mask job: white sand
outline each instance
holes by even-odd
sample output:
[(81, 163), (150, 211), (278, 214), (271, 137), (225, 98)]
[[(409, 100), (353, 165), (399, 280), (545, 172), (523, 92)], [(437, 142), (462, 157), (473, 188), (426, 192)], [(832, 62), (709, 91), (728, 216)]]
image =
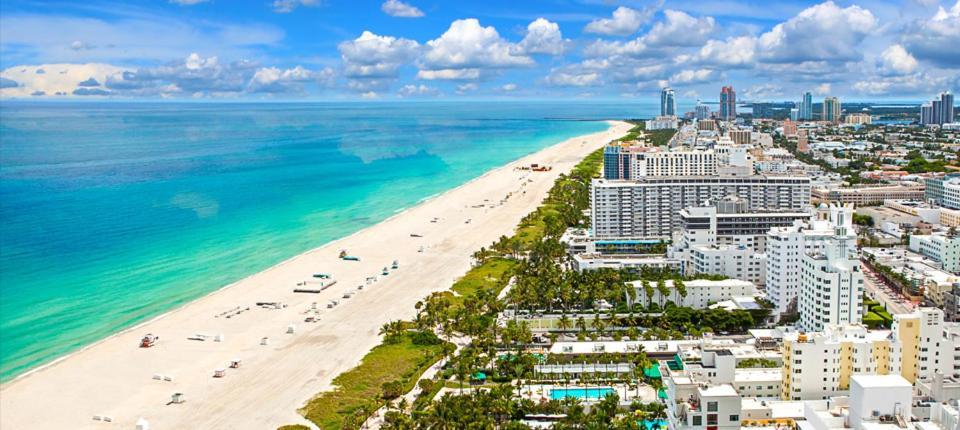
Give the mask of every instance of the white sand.
[[(608, 131), (570, 139), (491, 172), (371, 227), (298, 256), (195, 301), (133, 329), (118, 334), (0, 387), (0, 425), (3, 429), (132, 428), (139, 417), (148, 419), (152, 429), (271, 429), (284, 424), (306, 422), (296, 410), (318, 392), (329, 389), (333, 377), (357, 365), (362, 356), (379, 343), (378, 328), (387, 321), (413, 318), (415, 302), (434, 291), (446, 289), (470, 267), (470, 254), (504, 234), (510, 234), (522, 217), (539, 205), (559, 173), (567, 172), (585, 155), (627, 132), (629, 124), (613, 121)], [(294, 286), (317, 272), (332, 273), (339, 283), (318, 294), (293, 293)], [(327, 302), (356, 287), (373, 274), (381, 279), (333, 309), (326, 309)], [(532, 163), (552, 165), (552, 172), (522, 172), (514, 168)], [(140, 338), (148, 332), (161, 336), (154, 348), (138, 348)], [(196, 333), (224, 334), (223, 342), (187, 340)], [(304, 323), (305, 313), (315, 301), (320, 309), (318, 323)], [(269, 310), (254, 306), (257, 301), (279, 301), (289, 306), (281, 310)], [(237, 306), (252, 309), (232, 318), (214, 317)], [(484, 202), (497, 203), (508, 193), (514, 193), (502, 207), (471, 208)], [(384, 278), (379, 272), (397, 258), (401, 267)], [(340, 248), (363, 260), (354, 262), (338, 260)], [(175, 391), (184, 393), (186, 403), (167, 405)], [(227, 368), (233, 358), (243, 359), (241, 369)], [(172, 376), (171, 383), (152, 379), (154, 374)], [(225, 378), (212, 378), (217, 368), (226, 368)], [(95, 415), (112, 417), (113, 423), (92, 420)], [(295, 334), (285, 334), (289, 324), (296, 324)], [(265, 335), (271, 339), (268, 346), (259, 345)], [(423, 234), (422, 238), (409, 237), (411, 233)]]

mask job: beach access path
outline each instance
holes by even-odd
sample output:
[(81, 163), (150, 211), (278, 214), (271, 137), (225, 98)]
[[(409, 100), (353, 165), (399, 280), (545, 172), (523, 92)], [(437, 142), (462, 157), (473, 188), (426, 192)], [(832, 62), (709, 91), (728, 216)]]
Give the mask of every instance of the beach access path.
[[(567, 172), (586, 155), (630, 130), (631, 124), (611, 121), (608, 130), (569, 139), (493, 170), (461, 186), (426, 201), (380, 223), (290, 259), (129, 330), (120, 333), (0, 386), (0, 429), (132, 429), (141, 417), (148, 421), (151, 429), (272, 429), (284, 424), (306, 423), (296, 410), (318, 392), (330, 389), (333, 377), (357, 365), (362, 357), (381, 341), (377, 331), (387, 321), (414, 318), (416, 302), (432, 292), (447, 289), (470, 268), (472, 253), (503, 235), (510, 234), (522, 218), (539, 205), (559, 174)], [(318, 272), (329, 273), (338, 283), (317, 294), (292, 292), (299, 284)], [(160, 337), (152, 348), (138, 348), (142, 337), (149, 332)], [(345, 292), (354, 291), (372, 275), (379, 279), (347, 299), (342, 298)], [(534, 163), (553, 167), (543, 173), (517, 169)], [(383, 277), (381, 270), (397, 259), (400, 267)], [(345, 261), (338, 258), (342, 248), (361, 261)], [(256, 306), (257, 302), (281, 303), (279, 310)], [(173, 393), (183, 393), (183, 403), (170, 403)], [(233, 359), (242, 360), (238, 369), (228, 367)], [(222, 378), (213, 378), (217, 369), (225, 370)], [(306, 317), (315, 315), (319, 322), (305, 322)], [(341, 303), (328, 310), (331, 299)], [(205, 334), (206, 340), (189, 340)], [(93, 419), (108, 416), (111, 422)]]

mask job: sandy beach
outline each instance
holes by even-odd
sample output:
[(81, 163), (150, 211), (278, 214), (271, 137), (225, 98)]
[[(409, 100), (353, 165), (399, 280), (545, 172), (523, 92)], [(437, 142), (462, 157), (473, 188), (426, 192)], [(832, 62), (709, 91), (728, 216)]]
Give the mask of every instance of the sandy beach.
[[(534, 209), (546, 194), (556, 177), (610, 140), (624, 135), (631, 125), (612, 121), (609, 130), (568, 140), (494, 170), (470, 182), (424, 202), (374, 226), (295, 257), (127, 331), (118, 334), (0, 386), (0, 429), (132, 429), (139, 418), (148, 419), (151, 429), (272, 429), (284, 424), (307, 423), (296, 410), (317, 393), (330, 388), (331, 379), (354, 365), (380, 341), (377, 331), (386, 321), (413, 318), (415, 302), (434, 291), (446, 289), (470, 268), (470, 254), (504, 234), (509, 234), (524, 215)], [(321, 280), (311, 276), (316, 273), (329, 274), (338, 282), (318, 293), (295, 293), (294, 288), (319, 289)], [(152, 348), (138, 348), (142, 337), (149, 332), (160, 337)], [(534, 163), (552, 166), (549, 172), (533, 172), (516, 168)], [(344, 261), (337, 256), (343, 248), (361, 261)], [(381, 269), (397, 260), (400, 267), (384, 276)], [(173, 393), (183, 393), (184, 403), (170, 404)], [(260, 302), (280, 303), (279, 309), (256, 305)], [(233, 359), (242, 360), (238, 369), (228, 367)], [(213, 378), (216, 369), (224, 369), (224, 377)], [(327, 308), (331, 300), (340, 300), (334, 308)], [(111, 422), (93, 419), (108, 416)], [(318, 322), (304, 322), (311, 315)], [(368, 276), (378, 278), (367, 285)]]

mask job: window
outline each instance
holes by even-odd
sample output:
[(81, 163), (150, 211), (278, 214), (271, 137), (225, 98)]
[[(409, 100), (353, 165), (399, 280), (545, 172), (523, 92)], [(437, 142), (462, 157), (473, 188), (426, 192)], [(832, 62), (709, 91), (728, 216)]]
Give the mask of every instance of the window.
[(707, 411), (710, 412), (715, 412), (718, 410), (718, 406), (717, 402), (708, 402), (707, 405)]
[(702, 424), (702, 416), (696, 415), (691, 418), (693, 418), (692, 423), (693, 426), (701, 426)]
[(730, 416), (730, 421), (733, 422), (739, 422), (739, 415), (737, 414), (733, 414), (731, 415)]

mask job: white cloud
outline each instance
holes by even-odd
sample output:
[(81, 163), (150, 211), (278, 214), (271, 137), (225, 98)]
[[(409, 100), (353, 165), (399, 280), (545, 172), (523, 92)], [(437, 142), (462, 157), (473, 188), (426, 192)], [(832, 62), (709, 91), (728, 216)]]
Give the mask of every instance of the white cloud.
[(877, 28), (877, 20), (870, 11), (857, 5), (841, 8), (831, 1), (827, 1), (804, 10), (794, 17), (773, 27), (770, 31), (760, 36), (758, 42), (758, 53), (762, 61), (777, 63), (787, 63), (809, 61), (857, 61), (862, 59), (861, 42)]
[(90, 17), (5, 13), (0, 16), (0, 37), (3, 47), (4, 64), (77, 63), (147, 64), (165, 62), (175, 58), (182, 58), (193, 52), (206, 52), (215, 53), (224, 58), (258, 58), (263, 50), (282, 43), (285, 31), (276, 26), (252, 23), (235, 24), (218, 22), (211, 20), (196, 21), (156, 14), (144, 14), (130, 13), (108, 20)]
[(905, 46), (916, 58), (929, 61), (941, 67), (954, 68), (960, 68), (960, 55), (957, 54), (957, 50), (960, 45), (960, 0), (958, 0), (949, 10), (939, 7), (937, 13), (928, 20), (915, 22), (910, 25), (904, 30), (902, 38)]
[(302, 92), (302, 86), (299, 85), (317, 79), (317, 74), (300, 66), (297, 66), (291, 69), (281, 69), (274, 67), (264, 67), (257, 70), (247, 85), (247, 91), (253, 93), (259, 92), (264, 93), (275, 93)]
[(901, 45), (897, 44), (890, 46), (883, 51), (880, 56), (880, 63), (881, 67), (885, 72), (893, 74), (908, 74), (914, 72), (918, 66), (917, 60)]
[[(109, 93), (109, 90), (101, 88), (99, 84), (106, 81), (109, 76), (124, 72), (126, 69), (107, 64), (90, 63), (86, 64), (58, 64), (29, 65), (9, 67), (0, 72), (0, 77), (3, 83), (0, 87), (0, 97), (7, 98), (16, 98), (29, 97), (33, 94), (51, 96), (59, 93), (66, 96), (72, 96), (75, 90), (82, 89), (79, 96), (92, 89)], [(38, 70), (45, 70), (45, 73), (37, 73)], [(94, 81), (98, 83), (95, 87), (91, 85)], [(81, 87), (81, 82), (88, 86)]]
[(475, 80), (480, 78), (481, 74), (480, 70), (476, 68), (469, 68), (467, 69), (450, 69), (428, 70), (422, 70), (418, 71), (417, 76), (419, 79), (430, 80)]
[(584, 28), (584, 32), (608, 35), (623, 36), (627, 36), (637, 32), (641, 25), (648, 21), (652, 15), (653, 11), (652, 9), (641, 11), (621, 6), (614, 11), (611, 18), (600, 19), (589, 22)]
[(599, 57), (624, 56), (637, 57), (647, 57), (659, 54), (655, 51), (651, 50), (640, 38), (624, 42), (620, 41), (596, 40), (586, 47), (583, 52), (584, 56), (596, 58)]
[(672, 84), (692, 84), (703, 83), (712, 80), (714, 77), (714, 71), (709, 69), (687, 69), (679, 72), (670, 77), (669, 82)]
[(782, 97), (784, 94), (782, 87), (778, 85), (767, 83), (754, 85), (743, 91), (743, 99), (752, 100), (758, 101), (763, 100), (768, 100), (777, 97)]
[(507, 92), (515, 91), (518, 87), (516, 84), (512, 83), (508, 83), (501, 86), (501, 90)]
[(564, 67), (552, 69), (545, 79), (546, 83), (553, 86), (568, 87), (579, 87), (601, 85), (600, 73), (596, 70), (591, 70), (587, 68), (572, 66), (566, 66)]
[(829, 83), (822, 83), (815, 87), (813, 91), (817, 95), (826, 96), (832, 94), (832, 85)]
[(400, 88), (398, 95), (402, 97), (434, 96), (439, 94), (439, 91), (437, 89), (424, 85), (418, 85), (408, 84)]
[(301, 6), (316, 6), (320, 4), (320, 0), (274, 0), (272, 4), (273, 10), (278, 13), (287, 13), (291, 12), (297, 8)]
[(644, 42), (651, 46), (698, 46), (704, 43), (710, 35), (714, 32), (716, 24), (714, 18), (710, 17), (695, 18), (681, 11), (671, 10), (664, 10), (665, 21), (657, 22), (644, 37)]
[(398, 68), (414, 59), (419, 51), (420, 45), (414, 40), (378, 35), (365, 30), (357, 39), (341, 42), (338, 47), (344, 66), (346, 76), (352, 78), (391, 78), (396, 76)]
[(565, 46), (565, 42), (563, 38), (558, 24), (547, 20), (543, 18), (538, 18), (528, 25), (526, 34), (522, 41), (518, 44), (518, 49), (521, 54), (540, 54), (559, 55), (563, 53)]
[(448, 30), (439, 37), (426, 43), (426, 51), (420, 59), (420, 77), (426, 79), (479, 79), (482, 69), (498, 69), (531, 66), (535, 62), (528, 56), (519, 54), (520, 48), (501, 37), (493, 26), (482, 27), (478, 20), (473, 18), (453, 21)]
[(754, 61), (756, 46), (756, 39), (749, 36), (743, 36), (729, 38), (723, 41), (715, 40), (708, 41), (699, 51), (694, 60), (707, 64), (727, 66), (743, 66), (752, 64)]
[(361, 97), (365, 99), (374, 99), (379, 98), (379, 94), (373, 91), (368, 91), (361, 94)]
[(479, 89), (479, 86), (475, 83), (470, 82), (472, 83), (467, 83), (461, 84), (457, 86), (457, 93), (459, 94), (463, 94), (463, 93), (475, 91)]
[(416, 7), (399, 0), (386, 0), (381, 6), (381, 10), (388, 15), (395, 17), (410, 18), (416, 18), (423, 17), (424, 13)]

